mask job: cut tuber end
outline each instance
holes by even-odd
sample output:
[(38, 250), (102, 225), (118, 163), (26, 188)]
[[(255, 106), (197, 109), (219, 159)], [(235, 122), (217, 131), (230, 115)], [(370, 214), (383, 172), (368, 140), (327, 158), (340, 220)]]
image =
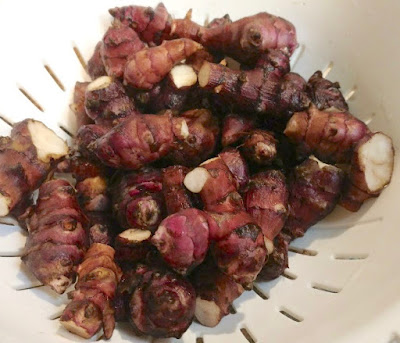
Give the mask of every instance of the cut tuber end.
[(0, 217), (2, 217), (8, 215), (10, 210), (10, 205), (11, 201), (10, 197), (8, 197), (4, 195), (0, 194)]
[(364, 171), (366, 184), (368, 193), (373, 194), (379, 192), (390, 182), (393, 170), (394, 162), (394, 150), (392, 141), (389, 137), (382, 133), (376, 133), (358, 149), (358, 160), (360, 164), (360, 169)]
[(170, 72), (170, 75), (172, 82), (177, 89), (188, 87), (190, 87), (196, 84), (197, 82), (197, 76), (194, 70), (191, 66), (183, 64), (182, 65), (178, 65), (173, 68)]
[(205, 62), (199, 71), (198, 78), (199, 83), (200, 87), (206, 87), (209, 81), (210, 75), (210, 69), (211, 71), (210, 64), (207, 62)]
[(68, 277), (61, 275), (63, 276), (59, 276), (56, 278), (51, 280), (48, 284), (53, 290), (59, 294), (63, 294), (67, 288), (71, 285), (71, 281)]
[(210, 176), (209, 172), (204, 168), (200, 167), (197, 167), (187, 174), (184, 180), (184, 184), (187, 189), (193, 193), (200, 193), (204, 186)]
[(198, 321), (203, 325), (209, 327), (215, 327), (220, 321), (223, 315), (221, 312), (221, 310), (214, 301), (210, 301), (202, 299), (199, 297), (196, 298), (195, 316)]
[(72, 320), (64, 321), (60, 320), (61, 324), (63, 325), (65, 329), (72, 333), (84, 338), (87, 339), (91, 338), (92, 336), (85, 328), (81, 327), (80, 327), (73, 321)]
[(30, 120), (28, 123), (28, 128), (33, 144), (37, 151), (37, 155), (40, 160), (47, 163), (54, 159), (58, 159), (68, 154), (68, 145), (59, 137), (51, 130), (42, 123), (38, 121)]
[(267, 254), (269, 255), (272, 254), (274, 250), (274, 246), (273, 241), (264, 236), (264, 242), (267, 250)]
[(109, 76), (101, 76), (90, 83), (87, 87), (87, 91), (91, 92), (105, 88), (106, 88), (113, 82), (113, 78)]
[(118, 236), (124, 240), (126, 240), (130, 243), (138, 243), (146, 240), (151, 236), (151, 232), (147, 230), (133, 229), (128, 229), (119, 234)]

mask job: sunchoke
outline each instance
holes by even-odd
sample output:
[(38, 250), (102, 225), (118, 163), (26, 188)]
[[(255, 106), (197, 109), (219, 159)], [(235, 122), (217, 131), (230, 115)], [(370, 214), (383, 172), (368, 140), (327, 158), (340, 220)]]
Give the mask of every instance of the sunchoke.
[(92, 119), (88, 117), (86, 113), (85, 104), (85, 95), (86, 89), (90, 82), (76, 82), (74, 90), (73, 102), (70, 106), (71, 110), (74, 112), (76, 120), (78, 130), (81, 126), (93, 123)]
[(114, 262), (114, 249), (106, 244), (94, 243), (87, 252), (83, 262), (79, 265), (78, 270), (79, 278), (74, 291), (69, 294), (71, 301), (65, 309), (60, 319), (61, 324), (68, 330), (84, 338), (90, 338), (103, 327), (105, 339), (111, 338), (115, 325), (114, 310), (111, 303), (115, 295), (118, 283), (121, 279), (122, 273), (120, 269)]
[(101, 54), (102, 41), (99, 41), (96, 45), (93, 53), (91, 58), (88, 60), (87, 67), (87, 71), (91, 79), (93, 80), (99, 77), (107, 75), (104, 64), (102, 59)]
[(8, 215), (24, 198), (29, 198), (32, 191), (39, 187), (47, 175), (54, 162), (64, 156), (68, 153), (68, 147), (66, 143), (42, 123), (31, 119), (27, 119), (14, 125), (10, 137), (0, 137), (0, 217)]
[(223, 122), (223, 126), (221, 136), (221, 142), (224, 147), (240, 143), (242, 138), (248, 135), (251, 130), (255, 128), (255, 122), (253, 118), (242, 116), (240, 115), (232, 114), (225, 117)]
[(295, 113), (289, 121), (284, 132), (287, 137), (295, 144), (296, 144), (300, 154), (313, 154), (322, 161), (328, 163), (349, 163), (351, 158), (354, 145), (370, 132), (366, 124), (347, 113), (334, 111), (320, 111), (315, 106), (311, 106), (308, 111)]
[(343, 184), (344, 175), (343, 171), (336, 167), (331, 165), (327, 165), (315, 159), (310, 158), (295, 168), (291, 179), (289, 183), (289, 211), (287, 220), (283, 229), (283, 232), (289, 235), (293, 239), (303, 236), (307, 229), (328, 215), (334, 208), (340, 196)]
[(124, 83), (139, 89), (151, 89), (167, 75), (175, 65), (203, 47), (201, 45), (189, 39), (175, 39), (177, 40), (165, 41), (159, 46), (143, 49), (131, 56), (125, 67), (124, 74)]
[(273, 133), (265, 130), (258, 129), (250, 132), (248, 136), (245, 138), (243, 143), (240, 148), (244, 156), (250, 161), (258, 165), (270, 165), (274, 161), (277, 156), (277, 141), (275, 138)]
[(132, 267), (134, 263), (146, 261), (147, 254), (150, 250), (151, 246), (150, 238), (151, 236), (151, 232), (147, 230), (135, 229), (129, 229), (122, 232), (116, 236), (114, 245), (115, 245), (116, 254), (115, 257), (116, 261), (123, 267)]
[(245, 206), (247, 211), (254, 219), (256, 223), (260, 226), (265, 237), (272, 241), (279, 233), (284, 226), (288, 213), (288, 200), (289, 192), (286, 185), (285, 177), (280, 171), (274, 170), (270, 170), (256, 174), (251, 178), (245, 193), (244, 198)]
[(87, 221), (78, 204), (75, 194), (74, 188), (65, 180), (54, 180), (44, 183), (39, 190), (39, 197), (30, 217), (28, 219), (28, 228), (29, 234), (22, 259), (28, 267), (33, 273), (43, 284), (48, 285), (56, 292), (62, 294), (75, 279), (76, 268), (83, 257), (87, 244), (85, 228)]
[(210, 230), (217, 230), (215, 221), (206, 213), (197, 209), (192, 208), (183, 210), (169, 216), (162, 221), (151, 240), (152, 244), (155, 245), (169, 266), (179, 273), (184, 275), (189, 273), (197, 266), (202, 263), (208, 251), (209, 245), (209, 235)]
[(233, 148), (229, 148), (224, 150), (218, 155), (223, 161), (231, 173), (235, 181), (235, 186), (238, 191), (241, 192), (243, 191), (249, 181), (249, 172), (248, 167), (246, 162), (238, 150)]

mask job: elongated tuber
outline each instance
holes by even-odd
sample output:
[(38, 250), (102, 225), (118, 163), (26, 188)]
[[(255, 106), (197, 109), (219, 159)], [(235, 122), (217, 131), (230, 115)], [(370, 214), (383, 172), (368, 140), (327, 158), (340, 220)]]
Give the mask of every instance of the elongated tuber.
[(325, 110), (330, 108), (334, 108), (338, 111), (344, 112), (348, 111), (348, 105), (342, 94), (340, 90), (340, 86), (338, 82), (334, 83), (324, 78), (321, 71), (317, 71), (309, 79), (307, 84), (309, 91), (310, 96), (312, 101), (319, 110)]
[(111, 303), (115, 295), (118, 283), (121, 279), (122, 273), (118, 266), (114, 263), (114, 249), (106, 244), (94, 243), (87, 252), (83, 262), (79, 265), (78, 270), (79, 278), (74, 291), (69, 294), (71, 301), (65, 309), (60, 319), (61, 324), (68, 330), (84, 338), (90, 338), (103, 327), (105, 339), (111, 339), (115, 325), (114, 311)]
[(288, 197), (289, 193), (286, 184), (285, 176), (280, 171), (274, 170), (270, 170), (256, 174), (251, 178), (245, 193), (244, 196), (244, 200), (247, 212), (253, 217), (256, 223), (260, 226), (265, 237), (272, 241), (279, 233), (283, 227), (288, 214)]
[(393, 171), (394, 161), (394, 150), (391, 138), (380, 132), (368, 135), (361, 139), (355, 147), (352, 158), (350, 171), (345, 191), (340, 202), (340, 204), (350, 211), (358, 211), (364, 201), (371, 197), (379, 196), (381, 192), (390, 182)]
[(89, 83), (90, 82), (76, 82), (74, 89), (73, 102), (70, 106), (71, 110), (74, 112), (78, 129), (83, 125), (92, 124), (93, 120), (86, 115), (85, 102), (85, 95), (86, 89)]
[(277, 156), (277, 141), (275, 138), (273, 133), (265, 130), (258, 129), (250, 132), (244, 141), (240, 148), (243, 154), (249, 161), (253, 162), (258, 165), (270, 165), (274, 161)]
[(223, 150), (218, 156), (221, 158), (231, 173), (235, 181), (235, 186), (238, 191), (241, 192), (243, 191), (249, 181), (249, 172), (247, 164), (240, 152), (236, 149), (232, 148), (228, 148)]
[(87, 71), (91, 79), (93, 80), (99, 77), (107, 75), (104, 64), (102, 59), (101, 54), (102, 41), (99, 41), (96, 45), (93, 53), (91, 58), (88, 60), (87, 67)]
[(112, 26), (108, 29), (103, 38), (100, 52), (105, 68), (107, 75), (119, 78), (123, 76), (124, 69), (128, 59), (135, 53), (145, 48), (145, 44), (141, 40), (136, 32), (128, 26), (122, 25), (119, 21), (115, 21)]
[(287, 234), (293, 239), (304, 235), (307, 229), (328, 215), (334, 208), (340, 196), (343, 184), (344, 175), (343, 171), (336, 167), (331, 165), (327, 165), (315, 159), (310, 158), (295, 168), (291, 179), (289, 183), (289, 212), (287, 220), (282, 231)]
[(173, 214), (182, 210), (194, 207), (194, 202), (192, 197), (185, 187), (183, 183), (185, 177), (189, 170), (188, 168), (181, 166), (177, 165), (164, 168), (162, 171), (162, 188), (164, 196), (166, 208), (169, 214)]
[(208, 259), (194, 271), (190, 278), (191, 281), (196, 291), (196, 299), (195, 318), (203, 325), (209, 327), (214, 327), (220, 322), (222, 318), (230, 313), (229, 310), (230, 306), (234, 300), (240, 296), (244, 291), (243, 287), (239, 284), (233, 281), (233, 279), (219, 271), (219, 270), (212, 261)]
[(78, 131), (74, 141), (74, 150), (81, 154), (84, 157), (89, 160), (93, 160), (98, 161), (98, 159), (93, 150), (92, 146), (96, 140), (106, 134), (110, 129), (109, 127), (102, 125), (92, 124), (88, 124), (90, 125), (85, 125), (81, 127)]
[(189, 39), (175, 39), (177, 40), (165, 41), (162, 45), (143, 49), (131, 56), (125, 67), (124, 74), (124, 83), (139, 89), (151, 89), (167, 75), (175, 65), (203, 47), (201, 45)]
[(31, 119), (27, 119), (14, 125), (10, 137), (0, 137), (0, 217), (8, 214), (25, 198), (29, 198), (32, 191), (39, 187), (47, 175), (53, 163), (64, 156), (68, 153), (68, 147), (64, 141), (42, 123)]
[(44, 284), (49, 286), (60, 295), (71, 285), (75, 278), (76, 267), (80, 262), (83, 257), (87, 244), (85, 228), (87, 220), (79, 207), (75, 194), (74, 188), (65, 180), (53, 180), (45, 183), (40, 187), (38, 200), (28, 220), (28, 228), (29, 234), (22, 259), (38, 280)]
[(287, 137), (296, 145), (301, 154), (313, 154), (322, 161), (328, 163), (348, 163), (350, 162), (354, 145), (370, 132), (368, 128), (365, 124), (348, 113), (332, 111), (319, 111), (315, 106), (311, 106), (307, 112), (299, 112), (294, 114), (289, 121), (284, 132)]
[(277, 278), (282, 275), (286, 268), (288, 268), (288, 242), (290, 239), (287, 235), (280, 233), (274, 238), (274, 251), (269, 255), (265, 265), (261, 271), (258, 275), (257, 280), (262, 281), (269, 281)]
[(127, 96), (121, 83), (117, 80), (109, 76), (104, 76), (94, 80), (87, 86), (85, 96), (85, 106), (87, 115), (94, 120), (96, 124), (101, 124), (114, 126), (113, 122), (115, 121), (116, 123), (120, 120), (135, 113), (135, 108), (131, 99)]
[(205, 62), (198, 74), (199, 84), (202, 88), (217, 93), (220, 98), (231, 105), (237, 110), (244, 113), (256, 113), (265, 114), (271, 112), (292, 112), (302, 110), (308, 106), (310, 101), (306, 91), (306, 82), (302, 77), (294, 73), (289, 73), (283, 76), (278, 68), (274, 71), (269, 71), (266, 69), (258, 68), (248, 71), (232, 70), (220, 64), (214, 64), (209, 62)]
[(247, 117), (239, 115), (234, 114), (230, 114), (224, 118), (222, 131), (221, 136), (221, 142), (224, 147), (231, 145), (237, 144), (241, 142), (241, 139), (249, 134), (251, 130), (255, 128), (255, 123), (254, 119)]
[(211, 230), (217, 230), (215, 221), (206, 213), (200, 210), (192, 208), (183, 210), (169, 216), (162, 221), (151, 240), (152, 244), (155, 245), (169, 266), (179, 273), (184, 275), (189, 273), (196, 267), (203, 262), (207, 253), (209, 246), (209, 232), (211, 226)]
[(153, 231), (157, 228), (163, 217), (164, 211), (164, 203), (162, 191), (162, 180), (160, 171), (155, 169), (145, 168), (140, 171), (124, 175), (116, 184), (113, 191), (113, 209), (116, 217), (122, 227), (127, 229), (131, 228), (136, 229), (140, 229)]
[(129, 302), (129, 307), (130, 311), (129, 318), (134, 328), (138, 333), (148, 335), (155, 337), (171, 337), (180, 338), (190, 325), (194, 316), (196, 295), (193, 287), (187, 280), (172, 272), (150, 269), (144, 273), (139, 284), (134, 290)]

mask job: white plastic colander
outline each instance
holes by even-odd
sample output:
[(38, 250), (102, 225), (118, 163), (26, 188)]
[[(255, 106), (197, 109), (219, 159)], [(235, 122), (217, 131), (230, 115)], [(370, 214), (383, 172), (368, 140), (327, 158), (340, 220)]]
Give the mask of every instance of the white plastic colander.
[[(216, 328), (206, 328), (194, 323), (181, 340), (156, 340), (156, 342), (225, 343), (253, 342), (274, 343), (288, 342), (327, 343), (334, 342), (391, 343), (400, 342), (400, 276), (398, 264), (400, 260), (400, 170), (397, 156), (392, 183), (377, 200), (368, 202), (358, 213), (352, 214), (338, 207), (330, 216), (307, 232), (306, 237), (291, 243), (289, 262), (290, 267), (281, 278), (268, 283), (257, 283), (253, 291), (246, 292), (234, 303), (233, 314), (224, 318)], [(398, 64), (400, 60), (400, 2), (385, 0), (277, 0), (219, 1), (211, 0), (193, 1), (164, 0), (167, 9), (177, 17), (183, 17), (189, 8), (193, 8), (193, 18), (199, 22), (229, 13), (233, 20), (265, 10), (284, 17), (296, 24), (300, 45), (292, 59), (292, 69), (307, 79), (316, 69), (321, 69), (328, 78), (340, 82), (353, 114), (368, 123), (373, 130), (381, 130), (392, 136), (396, 147), (400, 147), (400, 123), (396, 120), (400, 103), (399, 89), (400, 71)], [(29, 117), (42, 121), (68, 141), (75, 130), (74, 116), (69, 108), (75, 81), (90, 80), (82, 67), (110, 23), (107, 8), (130, 4), (125, 1), (4, 1), (0, 2), (0, 33), (2, 50), (0, 54), (0, 135), (8, 135), (13, 123)], [(43, 343), (80, 342), (85, 341), (61, 328), (57, 319), (67, 300), (66, 294), (60, 297), (39, 283), (22, 265), (19, 257), (27, 235), (6, 218), (0, 228), (0, 343), (22, 342)], [(128, 326), (119, 324), (110, 342), (151, 342), (151, 338), (140, 338), (133, 335)], [(153, 6), (157, 3), (133, 0), (136, 4)]]

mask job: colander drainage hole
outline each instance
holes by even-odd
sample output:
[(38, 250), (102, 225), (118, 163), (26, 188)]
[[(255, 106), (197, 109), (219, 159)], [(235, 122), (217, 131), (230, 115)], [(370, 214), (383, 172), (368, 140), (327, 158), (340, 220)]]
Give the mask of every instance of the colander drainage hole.
[(63, 312), (63, 310), (61, 310), (57, 312), (50, 316), (49, 317), (50, 320), (58, 320), (61, 316)]
[(294, 313), (286, 308), (281, 308), (279, 311), (280, 313), (293, 321), (297, 322), (298, 323), (303, 321), (304, 319), (300, 316)]
[(357, 90), (357, 88), (358, 87), (354, 86), (344, 95), (345, 100), (348, 101), (354, 96)]
[(293, 274), (294, 273), (287, 271), (289, 270), (285, 270), (283, 274), (281, 275), (290, 280), (295, 280), (297, 279), (297, 275)]
[(295, 246), (289, 246), (289, 249), (287, 249), (291, 252), (308, 256), (315, 256), (319, 253), (317, 251), (313, 250), (306, 249), (294, 247)]
[(59, 125), (60, 129), (68, 135), (69, 137), (73, 138), (74, 136), (68, 129), (61, 125)]
[(41, 284), (40, 285), (36, 285), (25, 287), (15, 288), (16, 291), (24, 291), (37, 288), (43, 287), (46, 285)]
[(230, 314), (236, 314), (237, 312), (233, 305), (231, 305), (230, 304), (229, 309)]
[(0, 252), (0, 257), (21, 257), (23, 253), (23, 251), (21, 248), (20, 250), (9, 252)]
[(329, 293), (336, 294), (340, 292), (342, 290), (340, 289), (335, 287), (324, 285), (318, 283), (315, 283), (311, 284), (311, 286), (313, 289)]
[(49, 74), (53, 80), (62, 91), (65, 91), (65, 88), (63, 84), (52, 69), (49, 65), (45, 64), (44, 67)]
[(77, 46), (73, 46), (73, 50), (79, 61), (84, 70), (86, 71), (87, 67), (85, 60), (82, 55), (78, 47)]
[(333, 257), (334, 259), (339, 260), (363, 260), (368, 258), (368, 254), (364, 253), (353, 254), (349, 253), (350, 254), (335, 254)]
[(247, 340), (250, 343), (256, 343), (256, 339), (252, 336), (249, 330), (245, 328), (241, 328), (240, 330), (243, 335)]
[(204, 341), (203, 337), (197, 337), (195, 343), (204, 343)]
[(36, 107), (39, 111), (44, 112), (44, 110), (42, 106), (29, 94), (24, 88), (20, 87), (18, 87), (19, 91)]
[(257, 285), (253, 284), (253, 290), (260, 298), (264, 300), (268, 300), (269, 298), (269, 296), (264, 293)]
[(333, 68), (334, 64), (332, 61), (331, 61), (323, 71), (322, 73), (324, 78), (326, 78)]
[(13, 127), (14, 124), (9, 120), (2, 115), (0, 115), (0, 119), (9, 126), (12, 127)]

